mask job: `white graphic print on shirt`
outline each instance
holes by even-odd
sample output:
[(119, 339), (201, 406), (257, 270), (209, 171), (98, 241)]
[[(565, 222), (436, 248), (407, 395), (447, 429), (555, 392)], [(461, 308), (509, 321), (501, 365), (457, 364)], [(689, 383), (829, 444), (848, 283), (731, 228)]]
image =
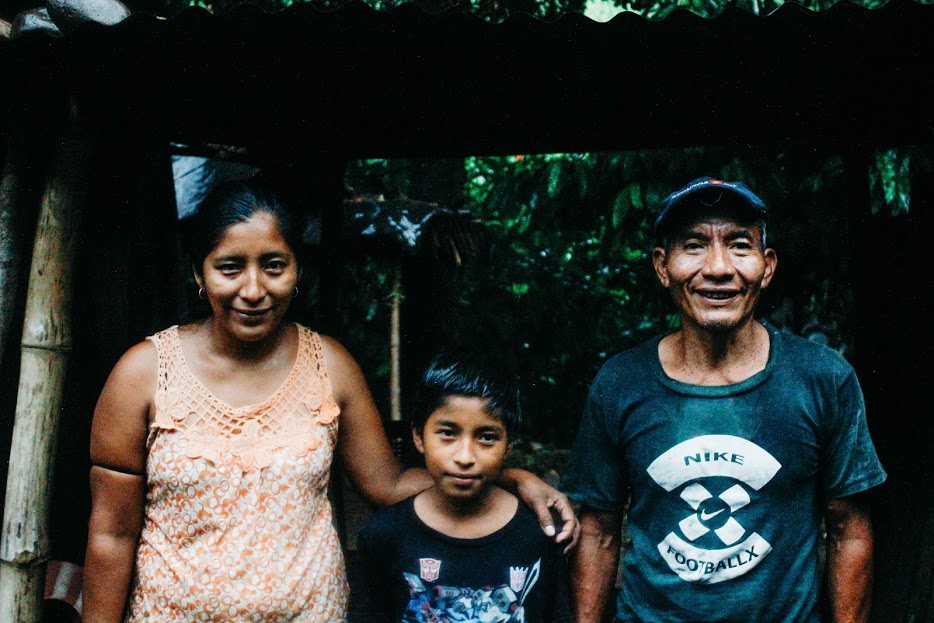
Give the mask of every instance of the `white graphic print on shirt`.
[[(647, 471), (654, 481), (670, 493), (681, 488), (679, 495), (693, 510), (658, 545), (658, 550), (671, 569), (684, 581), (711, 584), (736, 578), (750, 571), (771, 551), (771, 545), (757, 533), (739, 522), (732, 514), (754, 501), (749, 494), (764, 487), (782, 467), (777, 460), (761, 447), (743, 438), (727, 435), (704, 435), (683, 442), (666, 451), (652, 462)], [(725, 547), (701, 548), (694, 542), (710, 533), (715, 535), (717, 543)], [(711, 482), (723, 483), (724, 479), (731, 484), (724, 489), (722, 484), (715, 490)]]

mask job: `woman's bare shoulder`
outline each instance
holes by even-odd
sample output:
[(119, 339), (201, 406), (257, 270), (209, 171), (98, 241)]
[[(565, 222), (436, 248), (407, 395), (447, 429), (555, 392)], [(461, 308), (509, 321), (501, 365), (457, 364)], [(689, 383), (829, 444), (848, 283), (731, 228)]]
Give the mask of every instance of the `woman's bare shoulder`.
[(324, 365), (339, 402), (344, 398), (350, 398), (366, 391), (364, 376), (357, 361), (344, 345), (338, 340), (330, 336), (320, 334)]
[(350, 357), (349, 352), (339, 340), (331, 336), (321, 333), (317, 333), (320, 339), (323, 351), (325, 356), (342, 357)]
[(155, 344), (150, 340), (144, 340), (131, 347), (121, 356), (108, 377), (95, 408), (91, 433), (91, 463), (130, 473), (142, 473), (145, 461), (145, 440), (154, 393), (157, 384), (158, 356)]
[(150, 338), (139, 342), (128, 349), (120, 358), (115, 365), (108, 380), (108, 385), (112, 381), (140, 381), (150, 377), (154, 379), (158, 366), (158, 352), (155, 344)]
[(344, 345), (337, 339), (331, 336), (318, 333), (321, 343), (323, 357), (329, 372), (338, 372), (342, 371), (346, 372), (353, 371), (359, 367), (355, 359)]

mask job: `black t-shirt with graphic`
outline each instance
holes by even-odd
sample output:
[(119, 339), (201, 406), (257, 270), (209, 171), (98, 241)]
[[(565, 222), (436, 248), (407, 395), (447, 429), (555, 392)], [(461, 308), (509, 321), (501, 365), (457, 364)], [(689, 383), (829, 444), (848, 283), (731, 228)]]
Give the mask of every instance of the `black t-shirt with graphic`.
[(629, 490), (633, 493), (627, 516), (632, 543), (624, 556), (623, 585), (618, 598), (616, 621), (648, 623), (716, 622), (723, 623), (816, 623), (819, 619), (817, 546), (824, 501), (857, 493), (882, 483), (886, 478), (868, 433), (862, 394), (853, 369), (837, 351), (769, 327), (770, 350), (766, 369), (746, 380), (729, 386), (698, 386), (679, 382), (665, 375), (658, 358), (659, 336), (606, 362), (592, 384), (562, 489), (576, 502), (602, 511), (620, 511)]
[(431, 528), (417, 517), (413, 497), (377, 511), (363, 527), (358, 537), (360, 576), (351, 584), (350, 623), (433, 623), (441, 621), (455, 623), (565, 623), (570, 621), (566, 565), (559, 546), (541, 532), (535, 514), (521, 503), (514, 517), (501, 529), (482, 538), (464, 539), (450, 537)]

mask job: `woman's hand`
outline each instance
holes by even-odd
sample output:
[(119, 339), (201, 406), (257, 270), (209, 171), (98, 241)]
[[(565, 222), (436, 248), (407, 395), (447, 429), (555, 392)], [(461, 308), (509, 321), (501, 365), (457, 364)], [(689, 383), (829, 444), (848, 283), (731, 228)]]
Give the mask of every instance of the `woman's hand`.
[(581, 528), (570, 501), (567, 496), (530, 472), (516, 468), (507, 468), (501, 474), (501, 483), (514, 490), (517, 494), (537, 514), (542, 530), (549, 536), (555, 536), (556, 531), (554, 523), (553, 513), (557, 512), (562, 522), (562, 528), (555, 538), (556, 543), (566, 543), (564, 550), (565, 555), (575, 548), (579, 539)]

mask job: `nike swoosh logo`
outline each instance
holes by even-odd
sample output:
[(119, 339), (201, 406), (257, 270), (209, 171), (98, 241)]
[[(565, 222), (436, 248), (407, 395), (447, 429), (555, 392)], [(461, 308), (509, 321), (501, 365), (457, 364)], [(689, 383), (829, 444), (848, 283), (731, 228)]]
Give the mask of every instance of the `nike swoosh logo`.
[(705, 513), (707, 512), (702, 512), (700, 517), (702, 521), (706, 521), (719, 514), (723, 512), (726, 509), (721, 509), (717, 511), (710, 514)]

